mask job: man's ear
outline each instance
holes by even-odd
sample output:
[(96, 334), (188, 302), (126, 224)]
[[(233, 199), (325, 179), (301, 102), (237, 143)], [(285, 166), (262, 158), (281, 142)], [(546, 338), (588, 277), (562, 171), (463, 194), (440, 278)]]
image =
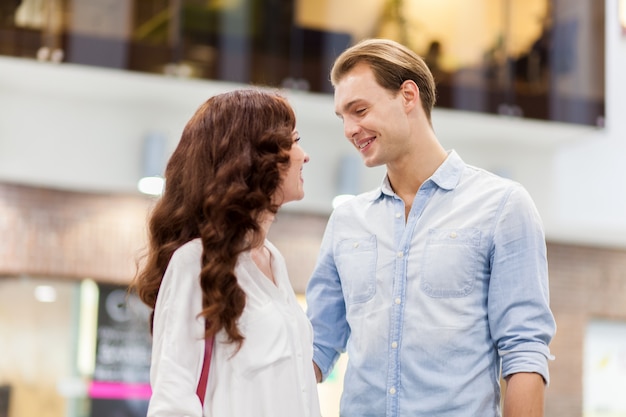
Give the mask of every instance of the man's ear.
[(416, 106), (421, 106), (421, 101), (418, 87), (414, 81), (410, 80), (405, 80), (400, 88), (400, 93), (402, 96), (403, 102), (408, 111), (412, 110)]

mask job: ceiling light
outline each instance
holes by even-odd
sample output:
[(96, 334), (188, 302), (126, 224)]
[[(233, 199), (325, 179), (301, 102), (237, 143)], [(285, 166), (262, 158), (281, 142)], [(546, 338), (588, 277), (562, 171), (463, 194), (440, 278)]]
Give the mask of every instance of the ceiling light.
[(142, 177), (138, 183), (138, 188), (141, 193), (152, 195), (162, 195), (164, 184), (163, 174), (166, 161), (166, 150), (167, 140), (164, 134), (157, 132), (152, 132), (146, 136), (143, 143), (142, 154)]
[(57, 295), (55, 288), (51, 286), (47, 285), (38, 285), (34, 291), (34, 295), (37, 301), (47, 303), (51, 303), (56, 301)]
[(164, 187), (164, 178), (157, 176), (151, 177), (145, 177), (141, 178), (138, 182), (138, 190), (142, 193), (157, 196), (162, 194)]

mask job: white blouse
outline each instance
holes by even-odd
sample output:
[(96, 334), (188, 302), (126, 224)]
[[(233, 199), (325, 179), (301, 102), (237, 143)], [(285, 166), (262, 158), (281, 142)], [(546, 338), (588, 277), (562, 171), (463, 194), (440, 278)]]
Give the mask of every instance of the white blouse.
[(201, 417), (320, 417), (320, 412), (317, 388), (312, 363), (312, 327), (296, 298), (288, 276), (285, 261), (277, 249), (266, 239), (265, 244), (272, 254), (272, 269), (276, 282), (276, 286), (259, 270), (247, 251), (240, 256), (235, 271), (239, 284), (246, 294), (246, 306), (238, 322), (239, 328), (245, 339), (240, 350), (236, 353), (236, 345), (226, 343), (226, 333), (222, 330), (216, 335), (203, 410), (196, 391), (201, 371), (204, 352), (204, 319), (197, 317), (203, 307), (199, 282), (202, 248), (200, 238), (182, 246), (173, 254), (161, 284), (155, 309), (150, 380), (153, 392), (149, 404), (148, 417), (169, 417), (178, 416)]

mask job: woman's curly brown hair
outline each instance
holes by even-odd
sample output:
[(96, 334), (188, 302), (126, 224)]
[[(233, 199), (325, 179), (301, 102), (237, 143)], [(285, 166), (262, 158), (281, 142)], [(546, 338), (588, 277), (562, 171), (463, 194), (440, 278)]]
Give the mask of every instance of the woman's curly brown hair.
[(200, 283), (203, 300), (202, 314), (208, 323), (207, 338), (224, 328), (231, 342), (241, 345), (244, 339), (236, 324), (245, 306), (245, 295), (238, 283), (234, 272), (238, 257), (243, 252), (262, 243), (259, 220), (268, 213), (276, 213), (279, 207), (271, 200), (281, 183), (281, 173), (289, 166), (289, 151), (293, 143), (293, 132), (295, 128), (295, 115), (287, 100), (277, 93), (253, 89), (244, 89), (213, 96), (202, 105), (191, 118), (184, 129), (179, 143), (168, 162), (165, 173), (165, 191), (154, 207), (148, 222), (148, 247), (144, 262), (131, 285), (143, 302), (154, 310), (161, 281), (173, 253), (184, 244), (196, 238), (201, 238), (203, 249)]

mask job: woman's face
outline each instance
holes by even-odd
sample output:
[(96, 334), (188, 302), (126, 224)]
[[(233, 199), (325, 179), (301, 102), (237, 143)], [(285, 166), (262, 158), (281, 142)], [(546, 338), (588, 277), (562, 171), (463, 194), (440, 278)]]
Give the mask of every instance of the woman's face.
[(301, 200), (304, 196), (304, 181), (302, 177), (302, 171), (304, 164), (309, 161), (309, 157), (299, 144), (300, 138), (298, 131), (294, 130), (293, 135), (293, 144), (289, 152), (290, 164), (288, 168), (282, 175), (282, 181), (276, 196), (283, 199), (279, 203), (281, 205), (291, 201)]

